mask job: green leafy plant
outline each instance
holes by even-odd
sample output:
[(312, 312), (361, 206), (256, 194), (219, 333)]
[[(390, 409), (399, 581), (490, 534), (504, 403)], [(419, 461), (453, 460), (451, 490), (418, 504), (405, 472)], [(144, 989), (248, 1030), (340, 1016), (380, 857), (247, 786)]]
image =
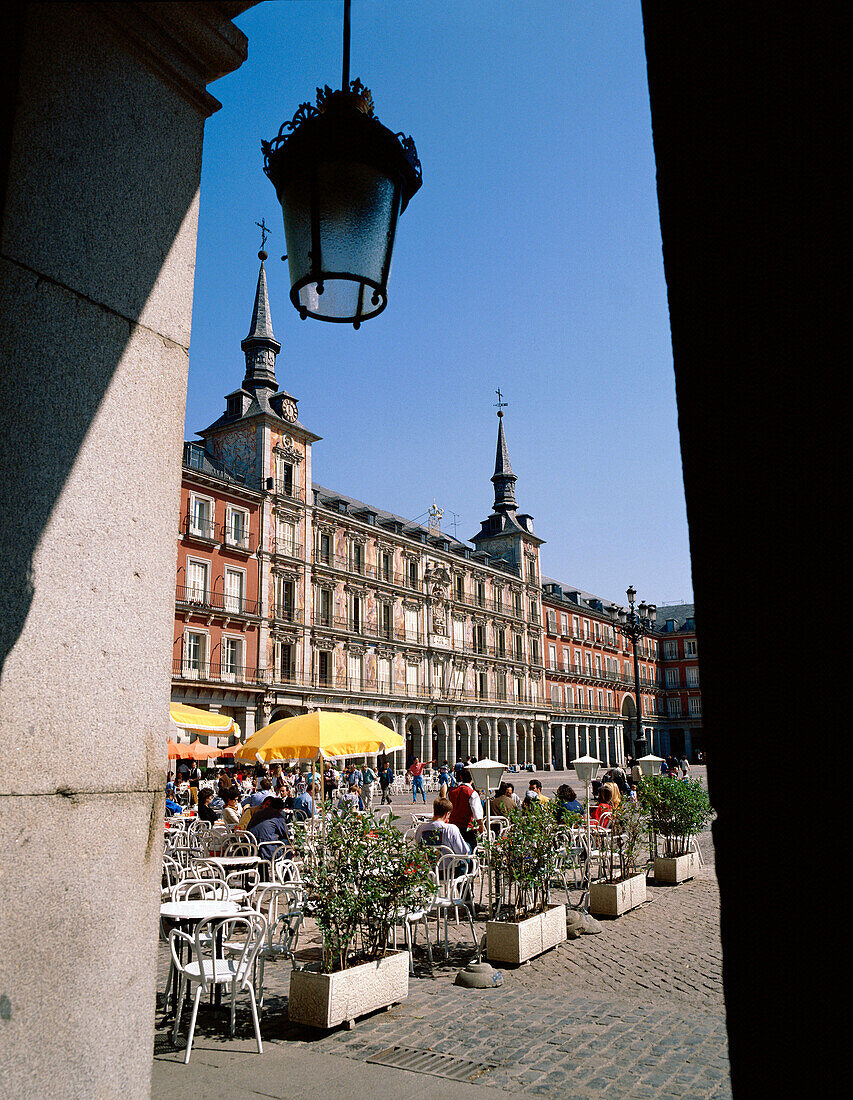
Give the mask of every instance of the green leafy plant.
[(327, 973), (349, 969), (353, 966), (383, 957), (388, 951), (389, 934), (398, 912), (425, 906), (435, 891), (431, 857), (427, 851), (413, 848), (389, 820), (376, 820), (371, 814), (327, 817), (324, 834), (304, 849), (304, 885), (307, 904), (320, 929), (323, 941), (322, 971)]
[(558, 832), (566, 827), (557, 823), (553, 802), (537, 800), (510, 812), (510, 826), (500, 836), (487, 845), (488, 857), (507, 894), (506, 912), (509, 920), (517, 921), (546, 910), (550, 899), (550, 884), (555, 875), (559, 855)]
[(635, 802), (628, 798), (623, 798), (617, 807), (611, 811), (609, 830), (601, 845), (600, 875), (607, 883), (616, 883), (640, 872), (639, 849), (648, 829), (648, 819), (644, 808), (640, 802)]
[(700, 780), (683, 780), (661, 775), (642, 777), (638, 786), (639, 801), (648, 815), (650, 830), (657, 840), (658, 853), (667, 858), (688, 854), (691, 838), (706, 828), (714, 814), (708, 796)]

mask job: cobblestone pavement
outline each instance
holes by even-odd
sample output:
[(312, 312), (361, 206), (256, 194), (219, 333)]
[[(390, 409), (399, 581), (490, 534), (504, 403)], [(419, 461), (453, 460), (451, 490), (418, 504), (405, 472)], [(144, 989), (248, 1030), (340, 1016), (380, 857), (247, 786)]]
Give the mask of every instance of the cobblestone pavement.
[[(354, 1029), (317, 1033), (291, 1025), (287, 1020), (286, 999), (289, 968), (282, 964), (267, 968), (263, 1032), (267, 1045), (264, 1058), (277, 1048), (348, 1059), (352, 1069), (349, 1096), (372, 1095), (369, 1060), (394, 1046), (435, 1051), (489, 1066), (474, 1079), (478, 1091), (488, 1100), (488, 1090), (554, 1097), (576, 1096), (614, 1100), (654, 1097), (728, 1098), (730, 1094), (719, 937), (719, 902), (710, 832), (700, 838), (706, 862), (693, 881), (674, 888), (648, 884), (648, 903), (614, 921), (602, 920), (603, 932), (568, 942), (521, 967), (502, 967), (503, 986), (487, 990), (470, 990), (452, 984), (456, 972), (472, 955), (469, 930), (451, 924), (451, 956), (446, 962), (440, 948), (431, 974), (424, 950), (417, 950), (408, 1001), (358, 1021)], [(227, 1020), (201, 1015), (197, 1041), (200, 1051), (215, 1044), (217, 1066), (253, 1048), (249, 1013), (240, 1013), (237, 1040), (228, 1037)], [(205, 1057), (194, 1048), (190, 1067), (172, 1065), (180, 1056), (163, 1032), (158, 1032), (155, 1056), (154, 1095), (175, 1097), (178, 1081), (190, 1086)], [(303, 960), (316, 954), (316, 939), (310, 932), (299, 943)], [(168, 960), (161, 944), (159, 988), (163, 988)], [(552, 788), (564, 779), (553, 773), (543, 785)], [(421, 1078), (420, 1084), (442, 1086), (440, 1078)]]

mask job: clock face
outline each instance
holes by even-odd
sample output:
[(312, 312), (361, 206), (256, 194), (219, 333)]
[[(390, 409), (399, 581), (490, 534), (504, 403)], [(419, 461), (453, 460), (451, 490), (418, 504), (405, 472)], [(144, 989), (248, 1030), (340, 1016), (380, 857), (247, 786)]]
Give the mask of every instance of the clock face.
[(295, 421), (297, 418), (297, 408), (295, 402), (289, 398), (282, 401), (281, 409), (283, 418), (290, 421)]

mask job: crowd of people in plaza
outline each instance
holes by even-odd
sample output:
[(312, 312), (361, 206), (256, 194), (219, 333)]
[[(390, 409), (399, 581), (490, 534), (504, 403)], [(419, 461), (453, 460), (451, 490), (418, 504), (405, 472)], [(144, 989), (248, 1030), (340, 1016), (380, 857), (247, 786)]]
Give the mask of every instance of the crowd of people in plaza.
[[(340, 771), (328, 762), (321, 775), (312, 766), (304, 769), (284, 762), (248, 767), (239, 764), (221, 769), (211, 785), (202, 786), (201, 769), (182, 761), (166, 785), (166, 815), (184, 812), (178, 789), (201, 820), (222, 823), (252, 833), (260, 844), (288, 840), (287, 822), (314, 818), (321, 789), (328, 809), (342, 813), (372, 811), (378, 787), (381, 805), (391, 805), (392, 786), (398, 775), (388, 757), (381, 757), (376, 765), (349, 763)], [(484, 831), (486, 817), (482, 793), (477, 790), (468, 766), (474, 759), (441, 764), (437, 773), (439, 793), (433, 804), (433, 818), (417, 826), (416, 842), (444, 846), (460, 855), (474, 851)], [(623, 799), (636, 800), (641, 768), (633, 757), (625, 767), (612, 767), (590, 785), (593, 800), (590, 819), (602, 828), (608, 828), (611, 815)], [(527, 807), (545, 798), (540, 779), (531, 778), (522, 798), (517, 794), (512, 781), (504, 781), (488, 800), (489, 813), (500, 821), (517, 809)], [(559, 822), (586, 811), (571, 785), (563, 783), (552, 797)], [(425, 774), (437, 761), (414, 758), (404, 774), (415, 805), (418, 794), (426, 805)], [(672, 755), (661, 761), (660, 773), (687, 780), (691, 774), (688, 760)]]

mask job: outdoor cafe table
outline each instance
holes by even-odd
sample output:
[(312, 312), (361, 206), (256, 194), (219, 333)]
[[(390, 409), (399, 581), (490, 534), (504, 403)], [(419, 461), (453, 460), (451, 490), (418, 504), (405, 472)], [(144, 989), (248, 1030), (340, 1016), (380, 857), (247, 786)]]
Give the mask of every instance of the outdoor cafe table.
[[(236, 902), (213, 900), (191, 900), (189, 901), (163, 903), (160, 907), (161, 919), (179, 924), (182, 930), (191, 933), (194, 926), (203, 919), (233, 916), (241, 909)], [(179, 977), (178, 969), (173, 970), (172, 1004), (173, 1012), (177, 1010), (177, 1000)], [(221, 995), (221, 985), (214, 986), (215, 1003), (219, 1003)], [(178, 959), (183, 961), (183, 941), (178, 938)]]

